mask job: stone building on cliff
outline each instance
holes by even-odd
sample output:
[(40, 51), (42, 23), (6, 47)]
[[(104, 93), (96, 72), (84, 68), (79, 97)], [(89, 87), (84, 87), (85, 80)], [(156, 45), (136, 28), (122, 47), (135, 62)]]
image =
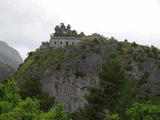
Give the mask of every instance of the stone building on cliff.
[(51, 37), (49, 43), (49, 47), (62, 47), (70, 45), (76, 45), (80, 44), (80, 43), (82, 39), (81, 37)]
[(87, 36), (82, 32), (78, 34), (76, 30), (71, 30), (71, 26), (69, 25), (65, 26), (64, 23), (60, 23), (62, 24), (56, 26), (55, 28), (55, 32), (50, 35), (50, 39), (49, 42), (42, 42), (41, 48), (46, 49), (46, 48), (57, 47), (62, 47), (70, 45), (79, 45), (82, 40), (97, 40), (102, 38), (102, 36), (98, 34), (96, 34), (96, 33), (89, 36)]

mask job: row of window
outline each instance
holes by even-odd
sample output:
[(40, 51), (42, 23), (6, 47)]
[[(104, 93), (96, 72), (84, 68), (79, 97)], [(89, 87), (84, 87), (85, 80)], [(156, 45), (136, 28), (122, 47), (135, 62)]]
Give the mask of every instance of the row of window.
[[(66, 45), (68, 45), (68, 42), (66, 40)], [(74, 42), (72, 42), (72, 45), (74, 45)], [(62, 45), (62, 42), (59, 43)], [(57, 42), (54, 43), (57, 44)], [(79, 45), (79, 42), (78, 43)]]

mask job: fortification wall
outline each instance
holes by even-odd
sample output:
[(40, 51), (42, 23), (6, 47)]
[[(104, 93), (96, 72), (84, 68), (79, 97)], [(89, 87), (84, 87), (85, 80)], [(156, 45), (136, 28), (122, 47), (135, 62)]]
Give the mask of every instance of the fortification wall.
[(52, 47), (63, 47), (69, 45), (77, 45), (81, 42), (82, 38), (80, 37), (52, 37), (49, 42), (49, 46)]

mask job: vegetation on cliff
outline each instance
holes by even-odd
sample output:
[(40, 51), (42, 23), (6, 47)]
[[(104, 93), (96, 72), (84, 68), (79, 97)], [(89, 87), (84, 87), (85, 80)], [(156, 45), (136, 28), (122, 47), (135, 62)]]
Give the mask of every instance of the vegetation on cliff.
[(103, 66), (102, 70), (99, 75), (100, 79), (100, 85), (97, 89), (97, 87), (90, 87), (88, 88), (89, 94), (86, 94), (85, 99), (86, 97), (87, 103), (88, 102), (83, 109), (80, 108), (77, 112), (70, 114), (70, 117), (74, 120), (129, 120), (127, 119), (136, 120), (159, 120), (160, 114), (160, 103), (158, 102), (160, 98), (158, 95), (156, 95), (147, 99), (137, 98), (137, 93), (139, 89), (139, 86), (143, 84), (143, 82), (146, 78), (147, 77), (143, 77), (141, 81), (129, 81), (125, 73), (125, 68), (116, 60), (110, 60)]
[[(50, 75), (56, 79), (56, 82), (60, 81), (60, 76), (66, 76), (62, 73), (72, 73), (73, 71), (72, 77), (76, 80), (84, 82), (85, 78), (91, 74), (87, 71), (93, 72), (93, 74), (97, 74), (96, 71), (100, 72), (98, 76), (100, 80), (99, 82), (99, 86), (92, 87), (88, 87), (88, 93), (85, 97), (87, 102), (84, 108), (76, 111), (75, 113), (68, 115), (74, 120), (126, 120), (130, 119), (135, 120), (141, 119), (148, 120), (159, 120), (159, 109), (160, 105), (158, 92), (160, 87), (154, 87), (158, 82), (158, 77), (160, 66), (160, 51), (156, 47), (152, 46), (151, 47), (139, 45), (134, 42), (132, 43), (127, 42), (127, 40), (119, 42), (113, 37), (109, 39), (104, 39), (102, 36), (101, 39), (87, 40), (81, 42), (79, 46), (74, 45), (70, 46), (66, 46), (63, 48), (56, 48), (38, 49), (34, 52), (30, 52), (28, 57), (25, 61), (25, 63), (20, 66), (16, 74), (16, 83), (20, 85), (21, 91), (27, 91), (27, 94), (34, 93), (31, 88), (26, 88), (33, 85), (28, 83), (34, 83), (39, 85), (38, 90), (42, 92), (42, 87), (48, 89), (48, 80), (46, 75)], [(75, 83), (70, 82), (70, 80), (64, 77), (61, 77), (66, 79), (65, 83), (66, 85), (66, 81), (74, 86)], [(78, 90), (85, 89), (86, 86), (79, 87), (75, 86)], [(23, 94), (26, 96), (35, 97), (40, 100), (40, 98), (35, 96), (36, 94), (31, 95), (27, 95)], [(91, 64), (95, 64), (94, 68), (90, 70), (87, 65), (94, 66)], [(92, 60), (96, 59), (95, 56), (102, 61), (97, 60), (97, 61), (93, 63)], [(37, 79), (33, 79), (34, 76), (38, 76), (38, 82)], [(44, 78), (47, 84), (42, 84)], [(58, 90), (57, 84), (55, 84), (54, 88)], [(60, 92), (61, 96), (64, 95)]]
[(27, 97), (34, 98), (38, 99), (40, 103), (40, 110), (42, 110), (46, 112), (51, 108), (54, 102), (54, 97), (50, 96), (49, 95), (47, 92), (42, 91), (42, 83), (40, 81), (39, 76), (31, 76), (31, 78), (26, 80), (25, 83), (20, 86), (20, 90), (21, 90), (20, 92), (22, 99), (26, 99)]

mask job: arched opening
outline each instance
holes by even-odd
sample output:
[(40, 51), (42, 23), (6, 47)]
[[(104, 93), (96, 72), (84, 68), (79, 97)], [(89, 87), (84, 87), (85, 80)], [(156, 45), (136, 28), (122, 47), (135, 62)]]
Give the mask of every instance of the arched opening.
[(72, 46), (74, 43), (75, 42), (72, 42)]
[(62, 42), (59, 43), (62, 45)]
[(55, 43), (56, 45), (56, 42)]
[(67, 40), (66, 45), (68, 45), (68, 41)]

